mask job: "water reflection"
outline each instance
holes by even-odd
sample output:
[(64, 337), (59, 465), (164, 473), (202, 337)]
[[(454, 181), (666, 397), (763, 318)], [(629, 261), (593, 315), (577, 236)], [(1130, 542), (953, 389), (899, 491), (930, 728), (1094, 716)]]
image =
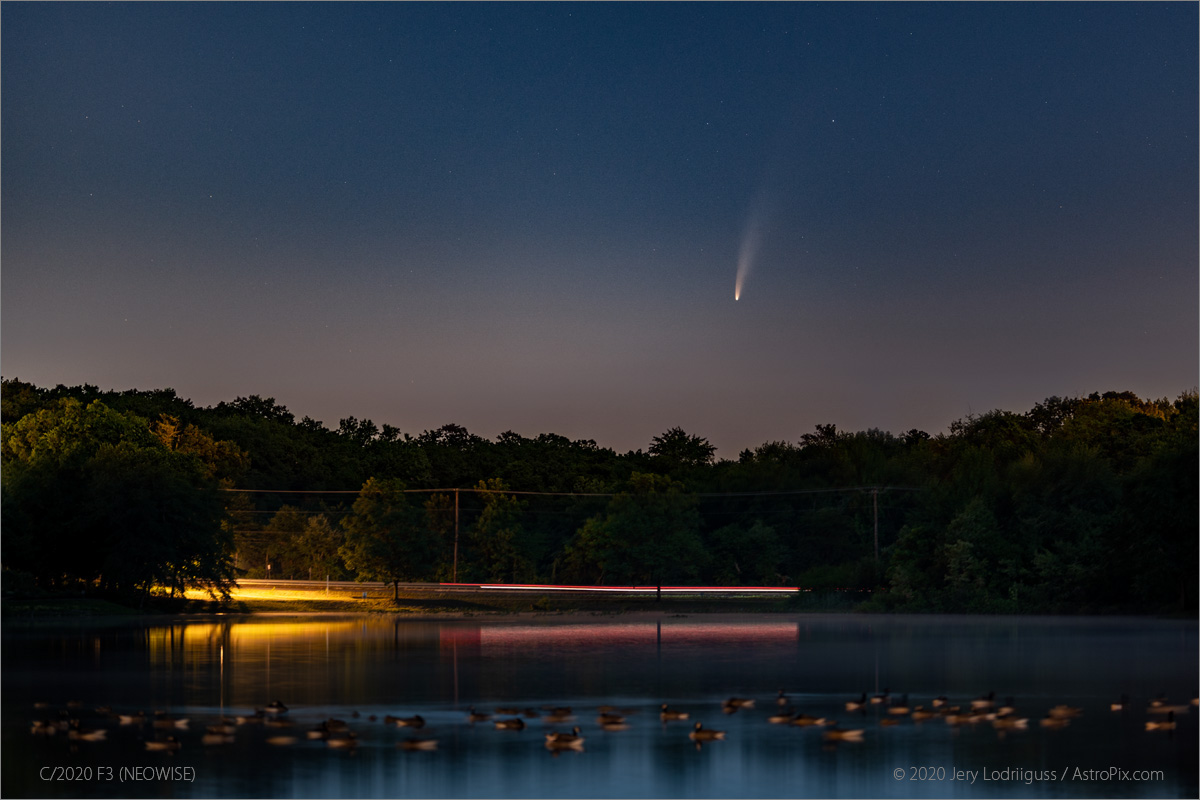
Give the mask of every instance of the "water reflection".
[[(1148, 699), (1162, 693), (1185, 702), (1197, 693), (1197, 634), (1192, 623), (1112, 619), (911, 618), (816, 615), (799, 617), (554, 617), (412, 621), (387, 617), (256, 618), (94, 628), (4, 630), (4, 796), (155, 796), (514, 797), (1037, 796), (1191, 796), (1197, 793), (1195, 708), (1179, 713), (1175, 732), (1145, 731)], [(986, 722), (950, 726), (940, 717), (921, 722), (873, 706), (861, 713), (846, 712), (845, 701), (888, 689), (926, 707), (940, 694), (964, 704), (989, 691), (1013, 701), (1031, 721), (1029, 729), (1003, 729)], [(64, 783), (39, 780), (42, 765), (161, 765), (194, 766), (195, 783)], [(819, 727), (767, 724), (781, 687), (795, 710), (864, 731), (862, 742), (829, 743)], [(30, 735), (32, 720), (59, 717), (109, 731), (104, 742)], [(144, 744), (164, 736), (151, 725), (155, 709), (190, 719), (175, 756), (147, 753)], [(466, 708), (537, 709), (522, 731), (496, 730), (490, 722), (469, 723)], [(1030, 775), (1074, 769), (1157, 770), (1153, 778), (1027, 780)], [(335, 748), (307, 732), (332, 716), (355, 732), (354, 746)], [(206, 727), (232, 716), (249, 717), (227, 745), (203, 745)], [(1058, 702), (1080, 707), (1084, 714), (1061, 730), (1040, 727), (1036, 721)], [(545, 733), (578, 725), (585, 740), (581, 750), (545, 748)], [(596, 723), (601, 705), (628, 713), (626, 730), (605, 730)], [(697, 749), (687, 736), (695, 720), (728, 734)], [(254, 719), (254, 711), (279, 698), (291, 709), (283, 719)], [(418, 732), (384, 723), (383, 717), (418, 714), (428, 723)], [(734, 695), (756, 698), (756, 707), (723, 715), (721, 702)], [(690, 714), (688, 721), (662, 723), (657, 714), (663, 701)], [(406, 751), (401, 744), (417, 735), (438, 740), (436, 751)], [(549, 723), (546, 707), (572, 706), (575, 722)], [(118, 725), (111, 715), (147, 712), (143, 725)], [(908, 769), (943, 769), (940, 780), (909, 779)], [(1114, 714), (1108, 705), (1124, 693), (1135, 699), (1133, 708)], [(977, 774), (976, 782), (950, 779), (957, 772)]]

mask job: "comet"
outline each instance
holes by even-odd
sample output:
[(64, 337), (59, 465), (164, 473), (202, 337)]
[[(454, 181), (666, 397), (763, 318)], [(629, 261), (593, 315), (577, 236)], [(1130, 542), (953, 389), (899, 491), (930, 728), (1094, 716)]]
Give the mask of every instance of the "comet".
[(735, 301), (739, 300), (746, 280), (752, 269), (760, 245), (762, 228), (759, 214), (752, 214), (748, 219), (744, 230), (738, 256), (735, 284)]

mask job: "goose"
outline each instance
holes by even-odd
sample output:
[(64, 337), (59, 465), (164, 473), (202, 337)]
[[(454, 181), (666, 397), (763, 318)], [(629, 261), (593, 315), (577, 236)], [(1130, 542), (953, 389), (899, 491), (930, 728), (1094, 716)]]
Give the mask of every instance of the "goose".
[(220, 723), (206, 727), (206, 733), (215, 735), (230, 736), (236, 733), (236, 727), (231, 721), (223, 719)]
[(343, 720), (334, 718), (330, 718), (320, 723), (320, 727), (329, 732), (343, 731), (348, 729), (348, 724)]
[(996, 714), (999, 716), (1008, 716), (1015, 713), (1015, 702), (1013, 697), (1010, 696), (1005, 698), (1004, 703), (996, 709)]
[(166, 716), (161, 716), (153, 721), (153, 727), (157, 729), (187, 729), (189, 724), (189, 718), (173, 718)]
[(904, 715), (909, 714), (911, 710), (908, 704), (908, 694), (903, 695), (898, 703), (890, 704), (887, 709), (888, 713), (892, 715)]
[(931, 701), (931, 706), (934, 708), (940, 708), (949, 704), (949, 699), (945, 696), (938, 696)]
[(689, 716), (688, 712), (676, 710), (669, 708), (668, 704), (662, 703), (660, 713), (660, 718), (662, 721), (681, 720), (687, 720)]
[(1174, 711), (1168, 711), (1165, 721), (1145, 721), (1145, 731), (1174, 731), (1176, 727), (1175, 716)]
[(871, 705), (874, 705), (885, 703), (890, 699), (890, 689), (884, 687), (883, 692), (872, 696), (869, 701)]
[(971, 701), (971, 708), (977, 710), (990, 709), (994, 707), (994, 691), (990, 691), (987, 695), (982, 696)]
[(410, 727), (416, 729), (424, 728), (425, 722), (422, 716), (418, 714), (411, 717), (398, 717), (393, 719), (394, 723), (397, 727)]
[(299, 737), (287, 735), (280, 735), (269, 737), (265, 740), (267, 744), (274, 746), (290, 746), (296, 744)]
[(914, 707), (910, 716), (913, 721), (918, 722), (930, 719), (937, 715), (937, 713), (933, 711), (925, 709), (924, 706), (919, 705)]
[(864, 732), (863, 729), (841, 729), (834, 727), (823, 732), (822, 737), (825, 741), (861, 741)]
[(508, 707), (498, 707), (493, 710), (496, 715), (507, 716), (516, 716), (521, 713), (519, 709)]
[(570, 733), (559, 733), (555, 732), (547, 733), (545, 737), (545, 746), (550, 749), (554, 750), (563, 749), (574, 749), (581, 750), (585, 739), (580, 734), (580, 730), (576, 725)]
[(547, 714), (544, 716), (544, 720), (549, 723), (559, 723), (573, 721), (575, 718), (573, 711), (570, 707), (556, 707), (548, 710)]
[(73, 728), (68, 733), (68, 737), (72, 740), (93, 742), (106, 740), (107, 731), (104, 729), (97, 729), (91, 730), (85, 729)]
[(149, 741), (145, 741), (145, 750), (153, 752), (173, 752), (181, 749), (181, 744), (177, 738), (173, 736), (168, 736), (165, 740)]
[(704, 729), (702, 722), (696, 722), (693, 730), (689, 734), (689, 739), (696, 742), (720, 740), (724, 740), (726, 735), (726, 731), (721, 731), (709, 729)]
[(541, 716), (539, 711), (534, 708), (527, 708), (522, 711), (522, 717), (533, 719), (538, 718)]
[(879, 719), (879, 726), (892, 726), (897, 725), (901, 722), (898, 718), (894, 717), (887, 717)]
[(790, 706), (790, 698), (786, 694), (783, 688), (778, 690), (778, 695), (776, 699), (776, 705), (783, 706)]
[(1058, 719), (1068, 719), (1079, 716), (1083, 710), (1077, 707), (1073, 707), (1063, 704), (1059, 704), (1049, 710), (1048, 716)]
[(1127, 694), (1122, 694), (1117, 702), (1110, 704), (1110, 710), (1115, 712), (1127, 710), (1129, 706), (1129, 698)]
[(803, 713), (799, 713), (792, 719), (791, 724), (802, 727), (815, 726), (823, 726), (831, 724), (836, 724), (826, 718), (817, 718)]
[(334, 736), (330, 736), (326, 741), (327, 746), (337, 749), (348, 749), (356, 747), (358, 743), (355, 732), (347, 731), (345, 733)]
[(864, 711), (867, 705), (867, 696), (865, 692), (861, 694), (859, 701), (847, 701), (845, 704), (845, 709), (850, 712), (859, 711)]
[(438, 743), (437, 739), (431, 739), (411, 738), (398, 743), (396, 746), (405, 751), (431, 751), (437, 749)]
[(514, 730), (519, 731), (524, 729), (526, 725), (523, 719), (518, 717), (514, 718), (497, 720), (493, 723), (496, 730)]
[(1070, 722), (1070, 718), (1063, 716), (1056, 716), (1049, 714), (1040, 720), (1039, 726), (1050, 729), (1061, 729), (1067, 727)]
[(998, 730), (1005, 730), (1026, 729), (1028, 725), (1028, 718), (1018, 718), (1011, 715), (997, 715), (992, 721), (993, 726)]
[(468, 720), (471, 723), (487, 721), (491, 720), (492, 716), (491, 714), (476, 712), (475, 706), (469, 707)]
[(772, 715), (768, 716), (767, 721), (772, 724), (791, 724), (796, 712), (789, 706), (781, 709)]
[(212, 746), (233, 743), (236, 738), (232, 735), (207, 732), (201, 738), (201, 743), (206, 746)]
[(265, 707), (264, 711), (269, 714), (282, 714), (288, 712), (288, 707), (278, 700), (274, 700)]
[(596, 720), (601, 726), (610, 725), (618, 725), (626, 722), (626, 717), (623, 715), (614, 711), (606, 711), (600, 713)]
[(722, 707), (723, 712), (727, 714), (732, 714), (743, 708), (754, 708), (755, 701), (752, 699), (732, 697), (723, 702)]

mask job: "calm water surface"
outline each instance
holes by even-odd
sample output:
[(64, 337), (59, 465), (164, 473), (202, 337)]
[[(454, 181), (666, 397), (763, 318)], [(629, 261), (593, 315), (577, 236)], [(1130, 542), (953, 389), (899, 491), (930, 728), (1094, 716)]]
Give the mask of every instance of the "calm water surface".
[[(1161, 693), (1182, 704), (1196, 696), (1199, 667), (1196, 623), (1151, 620), (780, 615), (737, 617), (664, 615), (497, 617), (427, 621), (382, 617), (257, 617), (47, 628), (7, 624), (3, 636), (3, 796), (12, 797), (1196, 797), (1197, 793), (1197, 708), (1179, 714), (1175, 732), (1146, 731), (1149, 701)], [(859, 714), (845, 711), (845, 701), (886, 690), (921, 706), (942, 695), (963, 704), (988, 692), (1013, 700), (1029, 729), (1001, 732), (987, 722), (954, 726), (940, 719), (884, 726), (881, 705)], [(504, 731), (466, 720), (469, 709), (570, 707), (577, 719), (556, 725), (531, 717), (524, 731)], [(780, 687), (798, 712), (836, 718), (842, 728), (863, 729), (862, 741), (828, 744), (818, 728), (768, 724)], [(290, 708), (281, 725), (243, 724), (228, 743), (204, 745), (205, 730), (223, 717), (248, 716), (277, 698)], [(330, 716), (346, 721), (358, 737), (352, 750), (333, 749), (305, 733)], [(64, 731), (48, 737), (31, 733), (33, 721), (78, 718), (81, 730), (106, 729), (103, 741), (71, 741)], [(544, 733), (577, 725), (585, 739), (582, 751), (554, 753), (544, 747)], [(145, 722), (121, 725), (114, 715), (157, 711), (188, 719), (187, 727), (166, 731)], [(1060, 702), (1083, 709), (1064, 729), (1042, 728), (1038, 720)], [(697, 748), (687, 739), (692, 721), (727, 732), (726, 739)], [(165, 767), (185, 778), (122, 780), (121, 767)], [(606, 732), (595, 719), (602, 704), (626, 711), (628, 729)], [(428, 722), (418, 733), (382, 722), (385, 715), (418, 715)], [(416, 735), (439, 740), (434, 752), (405, 752), (397, 744)], [(663, 701), (690, 714), (690, 722), (661, 723), (657, 711)], [(734, 695), (756, 699), (755, 708), (722, 714), (721, 702)], [(178, 753), (147, 752), (146, 741), (177, 737)], [(1108, 708), (1124, 693), (1132, 699), (1126, 712)], [(276, 736), (296, 736), (293, 745), (268, 744)]]

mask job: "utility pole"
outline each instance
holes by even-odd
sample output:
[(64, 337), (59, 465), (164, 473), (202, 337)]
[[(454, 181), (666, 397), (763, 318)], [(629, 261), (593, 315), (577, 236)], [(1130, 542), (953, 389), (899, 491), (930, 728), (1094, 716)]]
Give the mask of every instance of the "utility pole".
[(459, 491), (456, 487), (454, 491), (455, 495), (455, 533), (453, 559), (453, 573), (452, 582), (457, 584), (457, 567), (458, 551), (459, 529)]

